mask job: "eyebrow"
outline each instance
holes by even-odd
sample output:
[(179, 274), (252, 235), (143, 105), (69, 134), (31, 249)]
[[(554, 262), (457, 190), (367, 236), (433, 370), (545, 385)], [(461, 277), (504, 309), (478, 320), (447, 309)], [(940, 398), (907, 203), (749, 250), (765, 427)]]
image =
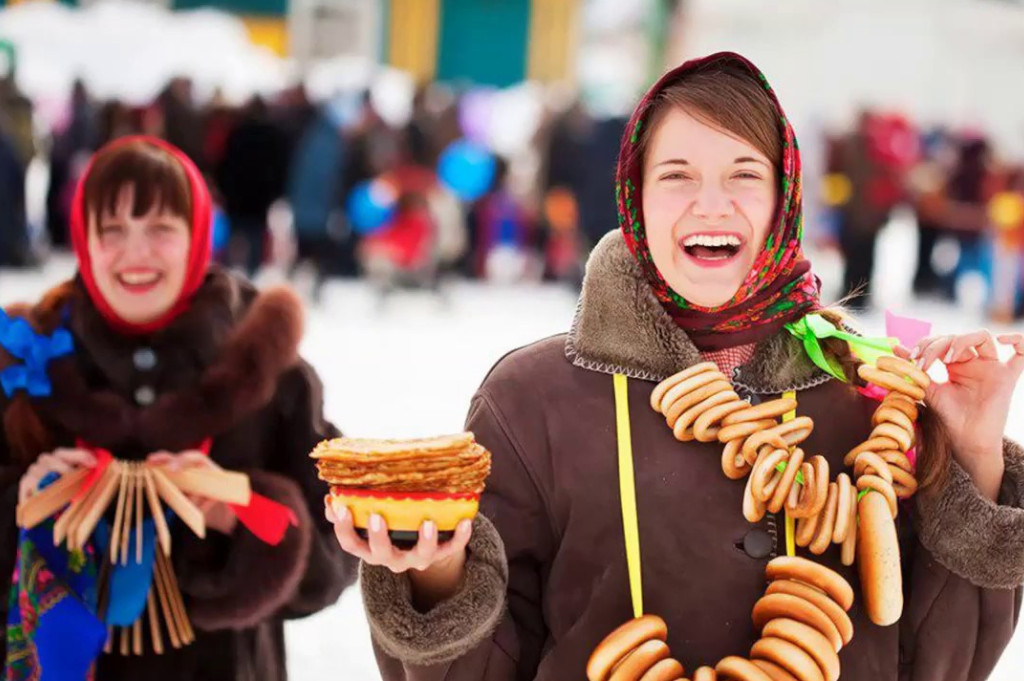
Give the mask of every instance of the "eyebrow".
[[(655, 164), (655, 167), (666, 165), (676, 165), (687, 166), (691, 165), (686, 159), (678, 158), (672, 158)], [(747, 156), (735, 158), (733, 163), (737, 164), (744, 163), (756, 163), (770, 167), (770, 164), (762, 160)]]

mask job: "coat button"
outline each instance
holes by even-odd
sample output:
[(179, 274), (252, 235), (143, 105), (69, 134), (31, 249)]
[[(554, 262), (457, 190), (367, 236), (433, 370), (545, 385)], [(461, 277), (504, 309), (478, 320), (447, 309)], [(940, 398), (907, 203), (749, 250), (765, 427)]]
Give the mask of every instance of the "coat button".
[(762, 559), (768, 557), (771, 553), (773, 546), (772, 538), (766, 530), (755, 527), (748, 531), (743, 540), (743, 549), (751, 558), (758, 559)]
[(138, 348), (133, 355), (133, 363), (136, 369), (142, 371), (149, 371), (156, 367), (157, 359), (155, 352), (149, 348)]
[(156, 400), (156, 394), (154, 389), (148, 386), (142, 386), (136, 389), (134, 396), (137, 403), (141, 406), (149, 406)]

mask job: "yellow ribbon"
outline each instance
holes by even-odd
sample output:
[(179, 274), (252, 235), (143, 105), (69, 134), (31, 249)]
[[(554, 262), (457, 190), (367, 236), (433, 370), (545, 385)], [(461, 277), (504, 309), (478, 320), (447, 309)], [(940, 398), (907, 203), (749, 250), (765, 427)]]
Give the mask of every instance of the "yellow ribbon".
[(627, 563), (634, 616), (638, 618), (644, 614), (638, 521), (628, 398), (628, 389), (627, 376), (620, 374), (614, 374), (614, 388), (616, 412), (620, 493)]
[[(795, 518), (792, 517), (787, 509), (785, 515), (785, 530), (786, 550), (787, 556), (795, 556)], [(782, 418), (783, 422), (787, 422), (795, 418), (796, 410), (794, 409), (784, 414)], [(796, 392), (791, 390), (784, 393), (783, 397), (789, 399), (796, 399)]]

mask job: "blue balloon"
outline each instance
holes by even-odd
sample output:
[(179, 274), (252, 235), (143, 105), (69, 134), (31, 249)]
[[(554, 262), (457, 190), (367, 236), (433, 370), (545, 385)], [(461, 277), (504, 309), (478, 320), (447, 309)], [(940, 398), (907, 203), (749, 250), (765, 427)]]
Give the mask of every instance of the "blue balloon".
[(463, 139), (452, 143), (442, 154), (439, 161), (438, 174), (442, 182), (461, 199), (471, 201), (478, 199), (490, 190), (495, 177), (496, 167), (495, 157), (484, 147), (469, 140)]
[(390, 222), (396, 209), (397, 197), (393, 188), (387, 183), (381, 180), (369, 180), (356, 185), (350, 193), (347, 199), (347, 214), (354, 231), (364, 235), (372, 233), (382, 228)]
[(213, 210), (212, 225), (212, 247), (214, 253), (219, 253), (228, 245), (231, 230), (229, 221), (225, 213), (217, 207)]

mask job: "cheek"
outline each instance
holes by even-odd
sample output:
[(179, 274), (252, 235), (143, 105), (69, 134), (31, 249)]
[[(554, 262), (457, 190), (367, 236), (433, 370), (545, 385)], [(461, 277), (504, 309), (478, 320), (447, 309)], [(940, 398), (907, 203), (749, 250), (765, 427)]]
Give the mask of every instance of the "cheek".
[(738, 201), (752, 228), (754, 240), (763, 245), (765, 239), (772, 228), (775, 217), (777, 201), (774, 193), (760, 191), (750, 193), (739, 197)]
[(105, 276), (112, 276), (113, 271), (120, 255), (120, 250), (116, 248), (106, 247), (101, 245), (94, 240), (89, 246), (89, 254), (94, 278), (99, 278)]
[(177, 276), (183, 276), (186, 269), (189, 253), (189, 239), (174, 238), (165, 240), (160, 242), (157, 247), (157, 253), (165, 268), (172, 277)]
[(678, 192), (674, 193), (655, 189), (644, 192), (642, 201), (644, 226), (653, 249), (655, 242), (672, 243), (672, 229), (686, 210), (687, 202)]

